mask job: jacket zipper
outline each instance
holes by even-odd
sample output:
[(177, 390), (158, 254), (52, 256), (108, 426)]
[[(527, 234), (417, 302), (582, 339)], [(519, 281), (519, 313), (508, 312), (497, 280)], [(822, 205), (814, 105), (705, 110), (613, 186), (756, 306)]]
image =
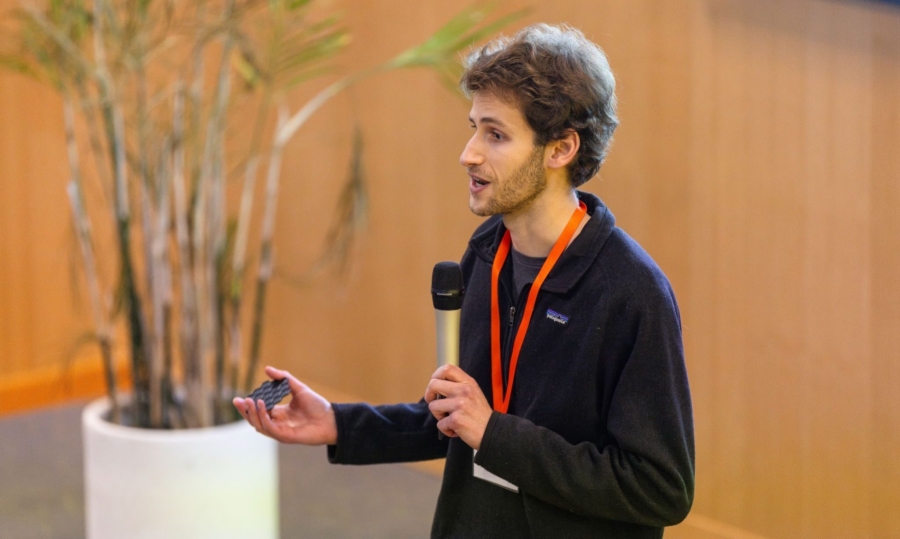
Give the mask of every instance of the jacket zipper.
[[(511, 304), (510, 311), (510, 317), (506, 337), (504, 340), (504, 344), (501, 348), (501, 354), (504, 361), (504, 366), (506, 367), (503, 371), (503, 378), (505, 383), (508, 383), (508, 369), (511, 362), (511, 358), (513, 343), (515, 337), (514, 332), (518, 301), (514, 302), (505, 284), (502, 279), (500, 283), (506, 295), (507, 301)], [(526, 285), (519, 295), (518, 300), (521, 301), (526, 298), (531, 285)]]

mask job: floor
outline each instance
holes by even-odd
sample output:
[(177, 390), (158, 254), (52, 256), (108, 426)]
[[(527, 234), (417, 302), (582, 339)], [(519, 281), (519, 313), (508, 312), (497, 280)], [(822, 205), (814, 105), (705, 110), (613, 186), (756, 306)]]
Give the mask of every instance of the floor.
[[(281, 537), (286, 538), (345, 539), (417, 539), (427, 537), (440, 484), (438, 477), (399, 465), (349, 467), (328, 465), (323, 447), (282, 446), (279, 455), (281, 480)], [(84, 539), (82, 456), (80, 416), (81, 404), (0, 418), (0, 539)]]

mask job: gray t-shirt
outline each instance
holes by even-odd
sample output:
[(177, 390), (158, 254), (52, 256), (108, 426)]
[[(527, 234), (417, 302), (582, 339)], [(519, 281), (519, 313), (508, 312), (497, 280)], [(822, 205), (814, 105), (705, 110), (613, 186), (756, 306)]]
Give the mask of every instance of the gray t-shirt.
[(547, 257), (540, 258), (530, 257), (520, 253), (515, 248), (511, 248), (513, 264), (513, 276), (516, 299), (518, 302), (518, 296), (524, 288), (526, 284), (532, 283), (537, 276)]

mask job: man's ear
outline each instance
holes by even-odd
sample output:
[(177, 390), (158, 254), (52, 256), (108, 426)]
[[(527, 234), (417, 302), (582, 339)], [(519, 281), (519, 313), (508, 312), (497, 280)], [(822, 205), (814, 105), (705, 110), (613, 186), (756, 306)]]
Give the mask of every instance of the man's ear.
[(546, 163), (547, 167), (553, 169), (561, 169), (567, 167), (575, 158), (580, 147), (580, 138), (577, 132), (573, 130), (568, 130), (561, 139), (550, 142), (547, 146), (549, 152)]

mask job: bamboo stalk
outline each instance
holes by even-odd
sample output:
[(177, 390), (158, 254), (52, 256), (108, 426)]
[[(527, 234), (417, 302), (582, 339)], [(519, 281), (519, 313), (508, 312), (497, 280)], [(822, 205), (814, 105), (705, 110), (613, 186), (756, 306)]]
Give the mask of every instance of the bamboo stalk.
[(220, 404), (224, 378), (223, 306), (221, 288), (221, 274), (220, 269), (222, 261), (225, 241), (224, 224), (224, 190), (221, 179), (223, 168), (221, 164), (222, 157), (220, 129), (216, 128), (215, 135), (214, 148), (211, 155), (210, 194), (208, 213), (209, 238), (206, 269), (207, 273), (206, 281), (208, 288), (207, 292), (209, 315), (211, 321), (210, 330), (211, 357), (214, 374), (211, 399), (213, 424), (218, 423), (220, 416)]
[(65, 135), (67, 143), (67, 152), (71, 177), (67, 190), (73, 214), (73, 219), (82, 253), (94, 321), (100, 347), (107, 389), (112, 404), (111, 421), (118, 424), (121, 420), (111, 343), (112, 335), (110, 324), (104, 311), (91, 238), (92, 238), (90, 219), (85, 210), (80, 186), (81, 182), (79, 170), (78, 151), (74, 128), (74, 115), (72, 103), (68, 95), (64, 94), (64, 111)]
[(193, 275), (195, 289), (197, 293), (197, 318), (198, 344), (195, 377), (189, 397), (189, 410), (193, 419), (200, 426), (208, 426), (212, 423), (207, 404), (207, 366), (211, 365), (210, 357), (213, 340), (212, 336), (213, 326), (212, 316), (210, 308), (211, 302), (209, 247), (208, 205), (211, 170), (211, 152), (210, 143), (211, 129), (207, 129), (204, 154), (201, 162), (200, 173), (194, 193), (192, 231)]
[(160, 428), (162, 424), (162, 404), (160, 399), (162, 380), (162, 369), (163, 363), (161, 341), (161, 318), (162, 302), (160, 297), (161, 291), (159, 287), (159, 266), (160, 261), (154, 248), (158, 241), (155, 234), (155, 228), (151, 223), (154, 219), (152, 212), (148, 185), (142, 181), (139, 185), (139, 190), (142, 208), (141, 215), (141, 226), (144, 239), (143, 243), (147, 267), (146, 276), (150, 300), (150, 318), (151, 324), (148, 330), (145, 353), (149, 359), (148, 370), (148, 399), (149, 427), (154, 428)]
[(81, 77), (77, 77), (76, 86), (81, 102), (81, 113), (86, 122), (88, 136), (91, 150), (98, 176), (99, 182), (107, 204), (112, 205), (113, 196), (111, 192), (112, 173), (108, 168), (109, 163), (103, 159), (107, 154), (100, 136), (100, 129), (97, 122), (98, 107), (92, 106), (90, 94)]
[[(148, 369), (145, 342), (145, 321), (141, 306), (141, 301), (137, 293), (133, 265), (131, 257), (130, 220), (130, 209), (120, 213), (117, 230), (119, 239), (122, 268), (122, 286), (128, 312), (128, 325), (131, 336), (132, 361), (133, 367), (133, 384), (135, 396), (136, 417), (138, 425), (146, 425), (149, 420), (149, 406)], [(121, 120), (115, 122), (119, 126), (116, 132), (121, 132)], [(121, 155), (117, 159), (124, 159)]]
[(171, 144), (165, 144), (161, 152), (157, 178), (159, 187), (157, 219), (155, 225), (153, 249), (155, 274), (154, 282), (157, 288), (154, 294), (156, 303), (154, 307), (156, 324), (155, 331), (156, 342), (154, 359), (158, 378), (156, 392), (160, 427), (166, 417), (167, 387), (171, 387), (171, 364), (169, 336), (169, 316), (171, 309), (172, 294), (171, 285), (171, 270), (166, 250), (170, 231), (170, 207), (169, 182), (167, 176), (167, 166), (171, 161), (169, 148)]
[(144, 115), (142, 102), (144, 97), (139, 90), (137, 99), (138, 119), (138, 191), (140, 199), (140, 222), (144, 260), (146, 265), (145, 271), (146, 289), (149, 296), (149, 322), (144, 343), (144, 357), (148, 359), (147, 366), (147, 402), (148, 426), (152, 428), (160, 428), (162, 424), (162, 410), (160, 398), (162, 362), (161, 335), (157, 330), (160, 326), (161, 306), (158, 278), (158, 260), (153, 250), (156, 240), (154, 223), (155, 219), (150, 192), (151, 188), (146, 155), (149, 151), (144, 123), (146, 119)]
[(94, 0), (94, 51), (97, 64), (96, 73), (101, 91), (101, 105), (104, 110), (104, 119), (107, 124), (107, 134), (114, 171), (116, 204), (115, 208), (121, 263), (121, 284), (128, 312), (128, 324), (130, 335), (134, 395), (135, 415), (136, 425), (146, 425), (149, 420), (147, 406), (147, 367), (144, 346), (144, 323), (139, 296), (136, 291), (131, 253), (130, 228), (130, 212), (128, 195), (124, 119), (121, 109), (116, 99), (117, 91), (109, 73), (103, 36), (104, 31), (103, 0)]
[[(172, 181), (174, 200), (174, 217), (179, 258), (178, 257), (181, 292), (181, 326), (180, 335), (182, 362), (185, 369), (185, 382), (189, 396), (198, 383), (200, 364), (198, 360), (199, 349), (197, 295), (193, 277), (193, 268), (194, 260), (192, 255), (190, 233), (187, 220), (188, 212), (188, 202), (185, 175), (184, 129), (185, 87), (179, 80), (176, 86), (173, 110), (173, 145), (172, 158), (173, 164)], [(186, 424), (191, 425), (191, 419), (189, 411), (185, 420)]]
[(252, 155), (248, 161), (245, 171), (243, 190), (241, 199), (232, 265), (232, 281), (228, 291), (231, 309), (231, 322), (229, 335), (231, 372), (231, 385), (232, 397), (237, 396), (242, 345), (241, 318), (242, 310), (243, 282), (247, 245), (249, 234), (249, 223), (252, 212), (252, 205), (259, 159), (259, 155)]
[[(195, 407), (200, 410), (199, 419), (201, 426), (213, 425), (215, 418), (210, 412), (216, 409), (220, 391), (217, 381), (221, 379), (218, 373), (224, 361), (224, 348), (219, 338), (221, 327), (219, 315), (220, 293), (218, 269), (224, 247), (224, 216), (219, 213), (224, 211), (224, 179), (220, 162), (224, 157), (220, 149), (225, 113), (230, 93), (230, 81), (228, 64), (233, 42), (229, 32), (225, 40), (214, 95), (214, 106), (207, 123), (206, 137), (194, 211), (194, 236), (193, 247), (195, 259), (194, 271), (196, 287), (198, 291), (200, 356), (201, 360), (200, 375), (201, 395), (195, 399)], [(210, 402), (206, 389), (211, 386), (207, 381), (207, 366), (216, 366), (217, 375), (212, 387), (215, 391)], [(233, 1), (225, 11), (226, 20), (230, 13)]]
[(209, 185), (208, 178), (210, 173), (208, 159), (204, 156), (200, 175), (194, 195), (192, 230), (193, 273), (194, 285), (197, 295), (197, 317), (198, 345), (196, 361), (197, 367), (192, 391), (189, 397), (189, 410), (197, 426), (208, 426), (212, 422), (207, 412), (206, 398), (207, 378), (207, 366), (211, 364), (208, 358), (211, 348), (211, 325), (209, 306), (210, 298), (208, 263), (209, 254), (207, 246), (208, 242), (207, 206)]
[(144, 342), (144, 355), (148, 359), (147, 370), (147, 399), (149, 426), (153, 428), (161, 428), (163, 422), (161, 389), (162, 385), (163, 354), (162, 345), (162, 305), (160, 284), (158, 280), (160, 276), (160, 260), (153, 248), (159, 239), (155, 237), (154, 210), (151, 200), (151, 192), (152, 188), (148, 161), (151, 151), (148, 132), (149, 124), (147, 109), (147, 82), (144, 62), (146, 53), (140, 29), (144, 23), (142, 14), (138, 12), (137, 33), (135, 38), (137, 50), (134, 54), (135, 70), (135, 101), (137, 141), (138, 181), (142, 211), (140, 220), (143, 242), (145, 269), (145, 277), (150, 306), (146, 340)]
[(173, 371), (172, 367), (173, 363), (172, 344), (172, 308), (171, 285), (171, 271), (167, 285), (169, 289), (169, 297), (164, 305), (163, 320), (163, 334), (164, 368), (162, 393), (164, 397), (162, 407), (165, 428), (174, 428), (170, 412), (170, 404), (174, 398), (173, 389)]
[(154, 246), (154, 252), (159, 259), (160, 274), (157, 279), (161, 289), (161, 311), (160, 322), (157, 332), (161, 337), (159, 345), (162, 351), (162, 368), (160, 394), (162, 423), (164, 428), (172, 428), (169, 411), (169, 404), (172, 399), (172, 346), (171, 335), (173, 294), (172, 263), (170, 249), (170, 241), (172, 237), (171, 194), (170, 177), (173, 171), (173, 142), (171, 137), (166, 140), (159, 157), (159, 172), (157, 176), (157, 184), (159, 188), (159, 210), (157, 214), (156, 235), (157, 242)]
[(232, 280), (227, 292), (230, 301), (231, 319), (229, 334), (231, 373), (230, 385), (232, 398), (238, 395), (239, 387), (240, 366), (243, 346), (242, 318), (244, 277), (248, 239), (259, 163), (260, 159), (259, 152), (267, 111), (271, 103), (271, 92), (267, 84), (265, 93), (261, 100), (251, 140), (249, 156), (245, 168), (235, 238), (232, 263)]
[[(248, 368), (245, 374), (244, 389), (248, 393), (254, 385), (254, 376), (259, 360), (265, 297), (268, 282), (271, 278), (273, 265), (272, 242), (275, 212), (277, 208), (278, 183), (284, 143), (273, 145), (268, 166), (266, 188), (266, 201), (261, 242), (261, 253), (257, 278), (256, 295), (253, 317), (250, 356)], [(289, 119), (286, 108), (282, 105), (279, 111), (276, 133), (281, 133)]]
[(156, 187), (150, 171), (150, 158), (152, 154), (150, 130), (152, 121), (149, 114), (148, 89), (146, 66), (148, 53), (144, 29), (147, 25), (146, 7), (140, 7), (132, 15), (137, 19), (134, 40), (136, 49), (130, 62), (134, 63), (136, 128), (138, 145), (137, 154), (141, 208), (141, 226), (146, 267), (145, 276), (150, 301), (149, 322), (147, 329), (148, 337), (145, 341), (145, 355), (148, 359), (147, 379), (149, 427), (162, 428), (164, 421), (164, 397), (163, 392), (164, 362), (164, 334), (165, 329), (164, 310), (166, 292), (165, 275), (165, 242), (167, 238), (165, 225), (158, 222), (161, 218), (165, 224), (167, 213), (161, 206), (164, 197), (163, 190), (166, 184), (162, 176), (165, 172), (165, 143), (161, 147), (157, 164)]
[(213, 396), (213, 404), (214, 420), (217, 425), (224, 421), (221, 414), (223, 402), (225, 375), (225, 341), (226, 335), (224, 330), (226, 326), (224, 285), (226, 239), (226, 217), (224, 179), (224, 153), (222, 137), (218, 138), (213, 177), (214, 182), (212, 211), (215, 217), (211, 222), (213, 240), (210, 246), (212, 251), (211, 262), (212, 273), (211, 278), (213, 304), (212, 308), (214, 323), (215, 392)]
[(215, 118), (216, 132), (213, 184), (213, 211), (215, 218), (211, 221), (213, 241), (211, 246), (214, 276), (215, 318), (216, 323), (215, 346), (216, 384), (215, 403), (216, 421), (221, 423), (220, 413), (226, 403), (224, 387), (225, 375), (225, 316), (224, 312), (225, 298), (224, 282), (226, 263), (225, 254), (227, 238), (227, 227), (225, 195), (225, 113), (230, 96), (231, 85), (230, 80), (229, 60), (233, 46), (233, 35), (229, 32), (223, 52), (219, 75), (219, 88)]
[(154, 428), (163, 428), (166, 416), (165, 409), (166, 398), (165, 394), (167, 370), (166, 365), (167, 346), (166, 341), (167, 323), (166, 316), (171, 300), (170, 274), (166, 252), (169, 228), (168, 183), (166, 176), (167, 163), (170, 159), (167, 143), (163, 145), (158, 158), (156, 179), (159, 185), (155, 203), (151, 203), (151, 196), (143, 182), (141, 191), (144, 210), (145, 245), (147, 249), (148, 279), (150, 287), (152, 326), (149, 339), (152, 344), (150, 351), (149, 387), (150, 397), (150, 426)]
[[(204, 81), (204, 48), (208, 39), (204, 36), (194, 36), (194, 42), (192, 54), (192, 73), (194, 78), (190, 85), (188, 108), (190, 112), (187, 124), (186, 133), (194, 133), (191, 138), (192, 150), (188, 154), (191, 186), (190, 193), (191, 198), (190, 207), (194, 207), (198, 184), (201, 172), (202, 144), (202, 100)], [(206, 9), (206, 0), (201, 0), (194, 16), (195, 27), (203, 28)], [(199, 361), (199, 358), (194, 358), (193, 361)]]

